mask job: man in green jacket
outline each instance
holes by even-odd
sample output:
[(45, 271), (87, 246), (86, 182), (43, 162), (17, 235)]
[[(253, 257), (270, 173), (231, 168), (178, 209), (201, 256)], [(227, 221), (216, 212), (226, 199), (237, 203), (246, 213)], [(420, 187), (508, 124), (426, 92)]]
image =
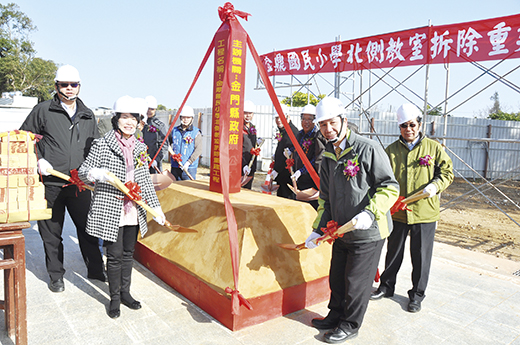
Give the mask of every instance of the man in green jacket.
[(321, 132), (327, 141), (321, 164), (320, 177), (320, 190), (318, 214), (313, 226), (313, 231), (306, 241), (306, 246), (311, 249), (317, 247), (313, 240), (322, 235), (329, 221), (334, 220), (341, 226), (355, 218), (355, 229), (334, 241), (332, 248), (332, 255), (329, 278), (331, 293), (328, 315), (323, 319), (312, 319), (312, 325), (319, 329), (334, 329), (324, 334), (324, 340), (329, 343), (339, 343), (357, 336), (365, 314), (371, 293), (371, 289), (385, 238), (390, 235), (392, 224), (389, 210), (398, 198), (399, 186), (394, 176), (387, 156), (381, 146), (374, 141), (360, 136), (349, 129), (347, 120), (344, 115), (344, 107), (340, 100), (330, 97), (324, 97), (316, 108), (316, 121), (319, 125)]
[(381, 276), (379, 288), (372, 294), (371, 299), (376, 300), (394, 295), (397, 274), (402, 264), (406, 238), (410, 232), (410, 246), (412, 266), (412, 289), (408, 291), (409, 298), (408, 311), (413, 313), (420, 311), (429, 276), (435, 233), (437, 222), (440, 218), (438, 193), (444, 191), (453, 181), (452, 161), (439, 143), (426, 137), (420, 132), (421, 122), (421, 112), (414, 104), (404, 104), (396, 111), (401, 134), (399, 139), (387, 147), (386, 151), (389, 157), (395, 175), (400, 185), (400, 195), (406, 198), (422, 190), (429, 197), (415, 202), (407, 206), (409, 210), (400, 211), (393, 214), (393, 231), (388, 239), (385, 269)]

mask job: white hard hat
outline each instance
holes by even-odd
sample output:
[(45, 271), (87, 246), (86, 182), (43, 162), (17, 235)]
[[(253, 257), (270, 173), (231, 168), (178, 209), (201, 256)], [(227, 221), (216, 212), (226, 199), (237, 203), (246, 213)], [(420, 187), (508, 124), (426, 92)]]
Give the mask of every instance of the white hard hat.
[(148, 108), (156, 109), (158, 105), (156, 98), (152, 96), (148, 96), (145, 98), (147, 105)]
[(135, 98), (134, 100), (139, 110), (139, 114), (143, 117), (143, 121), (146, 122), (147, 120), (147, 114), (148, 106), (146, 100), (143, 98)]
[(342, 118), (344, 114), (344, 107), (342, 103), (339, 99), (332, 97), (325, 97), (320, 101), (316, 107), (316, 117), (314, 121), (315, 123), (319, 123), (321, 121), (328, 120), (340, 115)]
[[(282, 103), (280, 103), (280, 105), (285, 116), (288, 117), (289, 115), (289, 108), (286, 104)], [(275, 114), (275, 117), (279, 117), (279, 115), (277, 111)]]
[(311, 104), (307, 104), (302, 110), (301, 112), (302, 116), (304, 114), (316, 115), (316, 108), (315, 106)]
[(415, 119), (418, 117), (422, 116), (422, 112), (420, 111), (418, 107), (411, 103), (405, 103), (400, 106), (397, 111), (397, 115), (398, 125)]
[(187, 117), (194, 117), (194, 111), (192, 107), (185, 105), (182, 110), (180, 116)]
[(249, 100), (246, 100), (244, 104), (244, 113), (254, 113), (255, 111), (255, 106), (253, 102)]
[(127, 95), (126, 95), (119, 98), (115, 101), (113, 111), (116, 113), (128, 113), (139, 114), (140, 112), (139, 106), (135, 99)]
[(78, 70), (74, 67), (70, 65), (65, 65), (58, 68), (54, 81), (56, 82), (61, 81), (77, 82), (81, 82), (81, 81)]

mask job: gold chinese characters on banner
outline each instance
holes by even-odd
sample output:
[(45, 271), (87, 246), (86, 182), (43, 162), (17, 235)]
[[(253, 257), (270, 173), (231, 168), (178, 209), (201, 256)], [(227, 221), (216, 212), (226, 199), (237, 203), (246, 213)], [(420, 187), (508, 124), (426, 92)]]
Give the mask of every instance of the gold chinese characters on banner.
[(45, 199), (45, 187), (39, 180), (37, 168), (34, 139), (34, 134), (22, 131), (11, 131), (9, 132), (0, 133), (0, 223), (10, 223), (35, 220), (50, 219), (52, 215), (51, 209), (47, 209), (47, 203)]

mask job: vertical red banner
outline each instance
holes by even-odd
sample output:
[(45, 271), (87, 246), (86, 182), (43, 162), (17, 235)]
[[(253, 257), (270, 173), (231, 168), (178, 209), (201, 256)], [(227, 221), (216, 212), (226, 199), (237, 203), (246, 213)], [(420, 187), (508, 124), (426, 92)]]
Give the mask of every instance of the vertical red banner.
[(245, 80), (245, 70), (247, 35), (235, 19), (223, 24), (214, 36), (215, 53), (212, 128), (210, 179), (210, 191), (222, 193), (222, 183), (221, 168), (229, 172), (229, 193), (239, 192), (241, 188), (241, 174), (242, 146), (243, 138), (241, 130), (243, 126), (243, 111)]

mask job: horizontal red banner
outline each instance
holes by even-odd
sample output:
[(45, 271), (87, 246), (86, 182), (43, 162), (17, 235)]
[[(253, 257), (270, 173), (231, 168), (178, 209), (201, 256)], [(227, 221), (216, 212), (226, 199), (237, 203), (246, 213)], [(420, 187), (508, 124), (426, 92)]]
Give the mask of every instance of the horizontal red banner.
[(272, 52), (261, 56), (262, 61), (269, 75), (285, 75), (308, 74), (382, 68), (389, 68), (400, 66), (478, 61), (507, 59), (520, 57), (520, 14), (464, 23), (428, 27), (424, 27), (363, 38)]

